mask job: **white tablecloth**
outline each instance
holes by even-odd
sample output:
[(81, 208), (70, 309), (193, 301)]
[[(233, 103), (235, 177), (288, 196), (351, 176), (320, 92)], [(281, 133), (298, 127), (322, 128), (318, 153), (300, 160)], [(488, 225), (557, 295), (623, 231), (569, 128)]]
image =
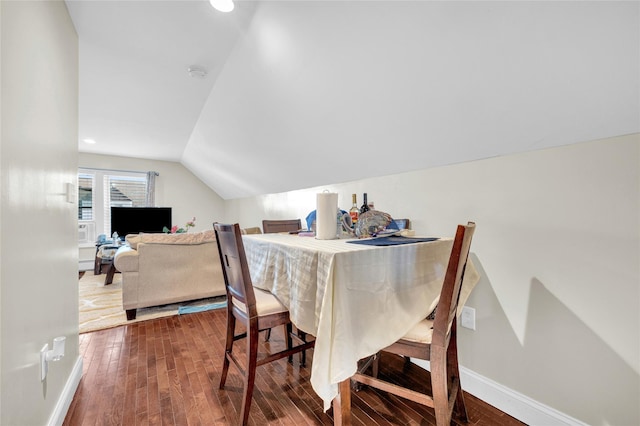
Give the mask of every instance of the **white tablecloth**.
[[(449, 238), (432, 242), (380, 247), (348, 243), (344, 240), (317, 240), (312, 237), (281, 234), (243, 235), (243, 241), (254, 287), (272, 291), (289, 310), (292, 322), (300, 329), (316, 337), (311, 376), (311, 382), (314, 389), (323, 400), (325, 411), (329, 408), (333, 399), (338, 395), (338, 383), (352, 376), (356, 370), (358, 360), (376, 352), (397, 340), (435, 308), (448, 262), (453, 240)], [(460, 301), (462, 306), (479, 277), (473, 265), (469, 261)]]

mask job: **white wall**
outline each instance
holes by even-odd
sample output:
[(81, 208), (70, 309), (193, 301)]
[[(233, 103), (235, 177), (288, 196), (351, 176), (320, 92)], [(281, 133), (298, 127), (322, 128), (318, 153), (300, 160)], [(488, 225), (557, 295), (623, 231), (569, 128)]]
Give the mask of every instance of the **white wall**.
[(429, 168), (443, 165), (639, 132), (640, 18), (638, 2), (597, 1), (332, 1), (258, 1), (251, 23), (227, 59), (206, 102), (183, 155), (182, 163), (226, 199), (240, 198)]
[(477, 331), (460, 330), (461, 363), (470, 370), (573, 418), (592, 425), (640, 425), (640, 273), (639, 269), (640, 251), (640, 134), (608, 139), (396, 175), (263, 196), (227, 201), (225, 219), (230, 222), (238, 221), (243, 227), (260, 225), (263, 218), (304, 218), (314, 207), (316, 193), (326, 188), (339, 193), (339, 206), (349, 209), (352, 194), (367, 192), (377, 209), (412, 220), (412, 228), (422, 235), (452, 235), (458, 223), (474, 220), (478, 226), (472, 246), (473, 259), (482, 272), (482, 279), (466, 304), (477, 309)]
[[(189, 232), (196, 232), (212, 228), (212, 222), (221, 220), (224, 213), (223, 200), (214, 192), (179, 163), (173, 162), (141, 159), (93, 154), (79, 153), (79, 167), (97, 168), (145, 172), (155, 170), (160, 174), (156, 179), (156, 205), (163, 207), (172, 207), (172, 218), (174, 224), (182, 226), (193, 217), (196, 216), (196, 226)], [(80, 250), (81, 261), (89, 259), (92, 263), (95, 253), (95, 247), (91, 246)]]
[[(77, 170), (78, 86), (78, 40), (63, 1), (1, 1), (0, 5), (1, 17), (1, 113), (2, 131), (0, 145), (0, 245), (2, 252), (0, 263), (0, 355), (2, 361), (0, 371), (0, 425), (40, 425), (64, 414), (82, 370), (78, 347), (77, 233), (76, 204), (66, 202), (65, 183), (71, 183), (75, 186)], [(39, 350), (57, 336), (66, 336), (66, 355), (62, 360), (51, 364), (48, 376), (44, 382), (40, 381)]]

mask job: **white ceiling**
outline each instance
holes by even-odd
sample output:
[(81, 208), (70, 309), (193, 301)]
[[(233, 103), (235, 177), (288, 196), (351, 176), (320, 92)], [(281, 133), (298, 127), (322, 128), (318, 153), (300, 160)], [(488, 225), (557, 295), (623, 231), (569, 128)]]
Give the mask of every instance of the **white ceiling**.
[[(207, 0), (159, 1), (110, 1), (66, 0), (80, 38), (80, 139), (95, 138), (95, 146), (79, 142), (79, 151), (181, 162), (225, 199), (311, 187), (580, 142), (640, 131), (640, 30), (638, 2), (582, 2), (288, 1), (237, 1), (235, 10), (227, 15), (213, 10)], [(205, 79), (193, 79), (186, 69), (197, 63), (210, 71)]]

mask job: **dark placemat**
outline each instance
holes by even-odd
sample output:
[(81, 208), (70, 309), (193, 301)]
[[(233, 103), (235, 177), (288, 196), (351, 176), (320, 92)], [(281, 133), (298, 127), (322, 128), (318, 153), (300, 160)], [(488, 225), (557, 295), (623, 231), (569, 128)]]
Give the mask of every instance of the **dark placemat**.
[(438, 240), (439, 238), (428, 237), (422, 238), (417, 238), (397, 236), (390, 236), (386, 237), (368, 239), (350, 240), (346, 243), (361, 244), (365, 245), (382, 246), (386, 246), (408, 244), (423, 242), (429, 242)]

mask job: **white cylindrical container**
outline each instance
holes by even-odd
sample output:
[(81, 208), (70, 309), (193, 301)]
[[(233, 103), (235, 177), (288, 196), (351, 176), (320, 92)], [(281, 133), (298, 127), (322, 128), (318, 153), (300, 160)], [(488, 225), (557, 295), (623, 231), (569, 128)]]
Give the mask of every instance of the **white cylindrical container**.
[(323, 192), (317, 194), (316, 219), (316, 239), (325, 240), (336, 239), (337, 229), (336, 213), (338, 208), (338, 193)]

